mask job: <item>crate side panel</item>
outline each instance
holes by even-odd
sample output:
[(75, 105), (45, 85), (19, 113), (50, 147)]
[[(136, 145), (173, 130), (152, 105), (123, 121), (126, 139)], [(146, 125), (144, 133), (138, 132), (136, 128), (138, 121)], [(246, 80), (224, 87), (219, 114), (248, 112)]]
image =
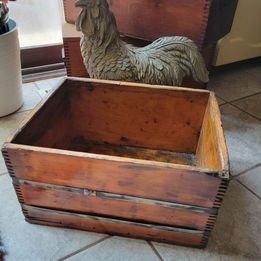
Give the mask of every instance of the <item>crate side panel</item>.
[(177, 230), (174, 228), (152, 225), (147, 225), (140, 223), (117, 220), (97, 217), (97, 216), (82, 215), (74, 213), (64, 212), (46, 209), (24, 206), (25, 212), (27, 213), (26, 220), (32, 223), (41, 224), (86, 230), (93, 232), (104, 233), (144, 239), (171, 243), (190, 246), (202, 247), (202, 243), (203, 234), (196, 231), (182, 230)]
[(40, 146), (64, 149), (64, 148), (68, 147), (68, 143), (71, 139), (70, 136), (73, 132), (72, 131), (72, 125), (68, 118), (70, 118), (69, 100), (67, 95), (66, 88), (62, 85), (55, 92), (55, 93), (48, 98), (40, 109), (32, 115), (27, 116), (28, 120), (26, 124), (13, 140), (12, 142), (20, 144), (29, 145)]
[[(209, 219), (216, 211), (211, 211), (208, 209), (203, 210), (195, 207), (183, 206), (176, 206), (168, 202), (143, 199), (144, 198), (126, 197), (123, 195), (118, 195), (94, 191), (87, 191), (83, 189), (76, 189), (68, 187), (59, 187), (48, 184), (37, 183), (26, 181), (17, 181), (15, 186), (19, 186), (26, 205), (30, 205), (53, 209), (82, 213), (102, 215), (130, 220), (135, 220), (150, 223), (154, 223), (174, 226), (185, 227), (193, 229), (205, 230)], [(210, 212), (214, 212), (211, 216)]]
[(11, 144), (7, 150), (12, 163), (15, 177), (25, 180), (29, 180), (42, 183), (48, 183), (53, 182), (51, 184), (75, 187), (120, 194), (173, 202), (211, 208), (213, 207), (221, 182), (219, 178), (195, 171), (174, 169), (149, 162), (144, 164), (134, 160), (125, 161), (110, 160), (111, 156), (105, 159), (97, 158), (89, 158), (88, 154), (82, 153), (83, 157), (77, 156), (73, 156), (69, 154), (53, 153), (41, 151), (34, 151), (26, 149), (11, 149)]
[(132, 87), (116, 84), (103, 84), (91, 82), (76, 82), (71, 82), (68, 86), (70, 93), (73, 123), (78, 132), (78, 136), (83, 137), (87, 140), (93, 140), (99, 142), (105, 142), (122, 145), (164, 150), (168, 150), (176, 152), (195, 153), (202, 124), (209, 97), (209, 93), (207, 92), (172, 90), (152, 88)]
[(213, 168), (219, 170), (221, 178), (229, 179), (229, 163), (228, 152), (225, 139), (224, 132), (222, 127), (221, 116), (218, 104), (214, 94), (211, 94), (209, 100), (204, 119), (201, 132), (197, 149), (197, 166), (205, 168)]
[[(138, 1), (140, 0), (131, 0), (125, 1), (115, 0), (113, 1), (108, 1), (111, 9), (115, 16), (117, 21), (119, 31), (126, 34), (145, 38), (149, 40), (154, 40), (162, 36), (171, 35), (183, 35), (190, 38), (200, 45), (203, 43), (207, 26), (211, 1), (209, 0), (200, 1), (190, 0), (183, 1), (177, 0), (173, 1), (163, 0), (159, 2), (148, 0)], [(64, 0), (66, 22), (74, 24), (79, 13), (80, 9), (74, 7), (75, 0)]]

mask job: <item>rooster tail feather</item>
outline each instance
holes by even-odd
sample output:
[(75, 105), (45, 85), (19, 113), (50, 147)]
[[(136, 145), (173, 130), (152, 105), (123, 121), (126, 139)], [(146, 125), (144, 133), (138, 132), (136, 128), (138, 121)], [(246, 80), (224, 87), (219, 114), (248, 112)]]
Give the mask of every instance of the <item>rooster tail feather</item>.
[(193, 76), (193, 77), (196, 81), (200, 81), (204, 83), (207, 83), (209, 80), (209, 73), (206, 67), (205, 62), (199, 50), (195, 44), (196, 43), (192, 42), (192, 48), (185, 49), (187, 50), (187, 55), (190, 57), (191, 61), (191, 72)]
[(173, 37), (163, 37), (159, 39), (152, 43), (154, 48), (165, 52), (173, 56), (173, 59), (176, 59), (185, 73), (187, 74), (188, 70), (190, 73), (196, 81), (200, 81), (205, 83), (209, 81), (209, 73), (206, 67), (205, 62), (198, 48), (194, 42), (187, 37), (179, 36)]

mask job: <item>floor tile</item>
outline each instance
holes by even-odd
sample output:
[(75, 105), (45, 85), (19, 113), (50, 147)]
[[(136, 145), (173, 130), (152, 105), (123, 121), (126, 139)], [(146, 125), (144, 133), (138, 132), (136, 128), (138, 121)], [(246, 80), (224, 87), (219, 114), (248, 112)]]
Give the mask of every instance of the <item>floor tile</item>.
[(19, 110), (20, 112), (33, 109), (42, 99), (40, 95), (38, 94), (37, 89), (34, 83), (26, 83), (28, 84), (23, 84), (23, 93), (24, 103), (21, 109)]
[(21, 112), (13, 114), (12, 115), (0, 118), (0, 146), (6, 138), (14, 132), (19, 125), (20, 123), (29, 112), (30, 111), (25, 111), (27, 112)]
[(67, 260), (72, 261), (80, 261), (84, 260), (93, 261), (152, 261), (159, 261), (158, 257), (155, 254), (151, 248), (146, 241), (129, 239), (117, 237), (113, 237), (106, 240), (95, 246), (72, 257)]
[(261, 93), (251, 96), (247, 98), (242, 99), (238, 101), (233, 102), (234, 105), (256, 117), (261, 120)]
[(231, 105), (227, 104), (222, 106), (221, 106), (223, 126), (225, 130), (225, 134), (228, 147), (230, 160), (231, 174), (234, 175), (238, 174), (256, 165), (261, 162), (261, 122), (238, 109)]
[(35, 82), (39, 95), (43, 98), (47, 95), (49, 91), (56, 87), (58, 83), (62, 81), (63, 77), (57, 77), (59, 78), (54, 78), (46, 80), (43, 80)]
[[(25, 112), (22, 112), (18, 113), (8, 116), (0, 118), (0, 148), (1, 148), (6, 138), (12, 134), (16, 129), (21, 121), (29, 112), (29, 111)], [(0, 173), (7, 172), (2, 155), (0, 152)]]
[(0, 151), (0, 175), (7, 172), (7, 171), (4, 160)]
[(105, 235), (73, 230), (43, 226), (33, 225), (25, 222), (17, 199), (11, 184), (11, 178), (7, 175), (0, 176), (0, 209), (1, 213), (0, 218), (0, 228), (2, 240), (7, 252), (6, 261), (32, 261), (39, 260), (54, 261), (71, 253), (85, 246), (101, 239)]
[(216, 224), (211, 236), (208, 246), (205, 250), (194, 249), (168, 245), (164, 244), (153, 243), (156, 248), (165, 261), (180, 260), (185, 261), (189, 260), (194, 261), (244, 261), (246, 260), (257, 261), (261, 260), (261, 218), (261, 207), (260, 200), (242, 186), (236, 181), (232, 181), (230, 185), (219, 214)]
[(247, 187), (255, 193), (261, 198), (261, 166), (258, 167), (253, 169), (238, 177), (238, 180)]
[(214, 72), (210, 76), (210, 81), (208, 85), (208, 89), (214, 91), (216, 94), (218, 96), (226, 101), (232, 101), (238, 99), (257, 93), (261, 91), (261, 79), (257, 76), (257, 72), (261, 73), (261, 67), (255, 65), (250, 68), (246, 65), (245, 66), (241, 66), (233, 68), (228, 68)]

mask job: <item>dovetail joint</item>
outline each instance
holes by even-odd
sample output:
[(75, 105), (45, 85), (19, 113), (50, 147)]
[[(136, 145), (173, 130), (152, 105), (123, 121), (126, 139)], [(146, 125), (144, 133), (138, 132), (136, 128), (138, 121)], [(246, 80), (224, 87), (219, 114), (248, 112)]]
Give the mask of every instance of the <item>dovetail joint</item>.
[(227, 190), (229, 182), (228, 180), (224, 179), (222, 180), (217, 193), (214, 203), (213, 207), (216, 208), (220, 208), (223, 201), (223, 199)]
[(6, 167), (10, 176), (13, 178), (15, 177), (15, 174), (12, 163), (8, 154), (8, 151), (6, 149), (2, 149), (2, 154), (4, 158)]
[(200, 43), (199, 44), (200, 48), (203, 48), (204, 43), (205, 39), (205, 35), (207, 30), (208, 23), (208, 19), (211, 5), (212, 1), (213, 0), (205, 0), (205, 3), (203, 9), (203, 14), (200, 28), (200, 35), (199, 39)]

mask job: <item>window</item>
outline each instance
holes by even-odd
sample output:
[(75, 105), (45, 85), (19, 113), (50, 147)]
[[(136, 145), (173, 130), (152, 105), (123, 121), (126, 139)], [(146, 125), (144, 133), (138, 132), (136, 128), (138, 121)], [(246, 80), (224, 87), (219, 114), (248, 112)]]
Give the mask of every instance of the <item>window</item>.
[(64, 67), (62, 60), (62, 16), (63, 12), (62, 5), (60, 0), (19, 0), (17, 1), (9, 1), (8, 5), (10, 12), (10, 18), (17, 22), (19, 30), (19, 36), (21, 51), (23, 74), (25, 74), (33, 71), (32, 68), (36, 71), (55, 69)]

